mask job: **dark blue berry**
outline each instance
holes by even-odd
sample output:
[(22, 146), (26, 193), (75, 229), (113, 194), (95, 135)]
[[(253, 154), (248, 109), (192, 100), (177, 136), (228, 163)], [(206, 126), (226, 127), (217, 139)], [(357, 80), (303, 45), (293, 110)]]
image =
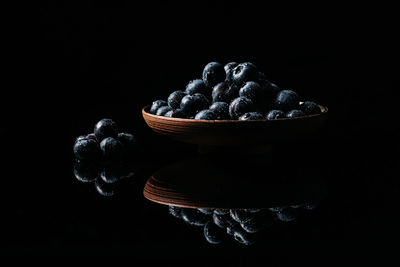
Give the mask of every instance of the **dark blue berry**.
[(234, 68), (232, 76), (232, 81), (237, 84), (242, 86), (245, 82), (250, 81), (254, 81), (256, 80), (258, 75), (258, 71), (255, 65), (249, 62), (245, 62), (238, 65)]
[(169, 213), (173, 216), (180, 219), (181, 217), (182, 219), (182, 208), (180, 207), (173, 206), (169, 206)]
[(118, 129), (117, 125), (113, 120), (109, 119), (102, 119), (95, 125), (94, 129), (94, 133), (99, 141), (103, 140), (103, 139), (108, 137), (112, 137), (116, 138), (118, 134)]
[(202, 78), (205, 84), (209, 87), (214, 87), (216, 84), (225, 80), (226, 76), (225, 70), (223, 65), (217, 62), (209, 62), (205, 67), (203, 71)]
[(266, 96), (263, 90), (259, 84), (255, 82), (251, 81), (249, 81), (244, 84), (239, 91), (239, 96), (241, 97), (245, 97), (249, 99), (254, 103), (258, 105), (262, 103)]
[(231, 62), (227, 63), (224, 67), (224, 68), (226, 75), (226, 79), (227, 81), (231, 81), (232, 80), (233, 70), (238, 64), (239, 63), (234, 62)]
[(91, 139), (84, 137), (78, 137), (74, 144), (73, 149), (75, 157), (81, 160), (86, 160), (84, 159), (90, 160), (94, 160), (100, 158), (101, 154), (100, 148), (98, 143), (95, 139)]
[(250, 245), (254, 244), (255, 240), (254, 241), (254, 236), (253, 236), (242, 229), (240, 228), (237, 228), (233, 229), (233, 235), (235, 240), (242, 244), (246, 245)]
[(260, 209), (244, 209), (244, 211), (251, 213), (256, 213), (262, 210)]
[(277, 218), (282, 221), (285, 222), (289, 222), (295, 220), (297, 216), (295, 210), (296, 209), (290, 208), (286, 208), (276, 213)]
[(249, 112), (239, 117), (239, 120), (263, 120), (264, 118), (265, 117), (261, 114), (257, 112)]
[(103, 154), (104, 158), (111, 160), (116, 160), (120, 159), (123, 153), (123, 146), (121, 142), (112, 137), (106, 137), (100, 144), (100, 148)]
[(183, 208), (182, 211), (182, 218), (185, 222), (195, 226), (204, 226), (208, 220), (206, 215), (202, 213), (195, 209), (185, 208)]
[(272, 110), (268, 112), (266, 116), (266, 119), (269, 120), (283, 118), (287, 117), (286, 116), (284, 112), (280, 110)]
[(118, 164), (113, 164), (113, 165), (105, 167), (102, 171), (100, 176), (103, 181), (107, 183), (114, 183), (122, 179), (131, 177), (135, 174), (136, 170), (135, 166), (130, 165)]
[(276, 96), (279, 91), (281, 91), (279, 87), (275, 84), (274, 83), (270, 83), (271, 89), (272, 87), (272, 92), (273, 96)]
[(100, 194), (107, 197), (113, 196), (115, 193), (115, 184), (106, 183), (101, 179), (96, 179), (95, 182), (95, 187), (99, 194)]
[(199, 79), (196, 79), (189, 82), (186, 87), (185, 93), (191, 95), (198, 93), (202, 94), (206, 96), (210, 96), (211, 95), (211, 91), (210, 87), (207, 87), (203, 80)]
[(229, 107), (229, 112), (232, 119), (237, 119), (241, 116), (248, 112), (251, 112), (255, 110), (256, 108), (254, 104), (250, 99), (243, 97), (238, 97), (232, 101)]
[(212, 244), (217, 244), (221, 243), (224, 236), (223, 233), (222, 229), (221, 229), (212, 222), (210, 221), (209, 221), (205, 224), (204, 229), (204, 235), (207, 241)]
[(126, 133), (119, 133), (118, 135), (118, 139), (122, 144), (126, 153), (128, 153), (133, 152), (137, 145), (136, 139), (132, 134)]
[(194, 115), (200, 111), (201, 110), (207, 109), (209, 105), (209, 101), (204, 95), (196, 93), (197, 94), (191, 95), (186, 95), (182, 100), (180, 104), (180, 107), (182, 111), (190, 116)]
[(236, 223), (231, 217), (228, 209), (228, 213), (226, 214), (218, 214), (214, 212), (213, 217), (212, 215), (213, 221), (214, 223), (221, 228), (225, 228), (231, 225)]
[(214, 86), (214, 87), (212, 91), (212, 98), (213, 102), (223, 102), (230, 103), (231, 101), (239, 96), (239, 86), (236, 85), (232, 83), (225, 82), (221, 82)]
[(215, 209), (214, 212), (215, 214), (220, 215), (229, 214), (230, 212), (230, 210), (228, 209)]
[(275, 108), (281, 110), (286, 111), (290, 110), (295, 109), (298, 107), (299, 102), (297, 93), (291, 90), (282, 90), (276, 95), (274, 103)]
[(305, 114), (300, 110), (295, 110), (297, 109), (289, 111), (286, 115), (287, 118), (292, 118), (305, 116)]
[(274, 221), (274, 217), (271, 213), (266, 211), (262, 211), (255, 214), (251, 219), (246, 221), (246, 222), (241, 223), (242, 228), (247, 232), (252, 233), (254, 233), (262, 230), (273, 225)]
[(162, 106), (165, 106), (169, 104), (164, 100), (157, 100), (153, 102), (150, 109), (150, 113), (152, 114), (156, 114), (157, 110)]
[(187, 94), (184, 92), (179, 90), (171, 93), (168, 98), (168, 104), (171, 109), (175, 109), (179, 108), (182, 98), (186, 96)]
[(210, 110), (206, 109), (208, 110), (203, 110), (197, 113), (195, 117), (196, 120), (216, 120), (217, 118), (216, 114), (211, 110)]
[(178, 118), (187, 118), (187, 115), (180, 109), (174, 109), (176, 110), (171, 110), (164, 114), (165, 117)]
[(205, 214), (209, 215), (213, 214), (213, 209), (208, 209), (198, 208), (198, 212), (199, 211)]
[(215, 113), (218, 120), (226, 120), (230, 119), (229, 109), (229, 105), (227, 103), (223, 102), (214, 102), (209, 108), (209, 110), (211, 110)]
[(79, 161), (75, 163), (74, 168), (74, 174), (77, 179), (82, 182), (91, 182), (95, 180), (99, 177), (99, 171), (100, 171), (98, 166), (92, 162), (83, 161)]
[(230, 212), (231, 217), (236, 221), (236, 222), (241, 223), (245, 222), (253, 218), (254, 216), (254, 214), (252, 213), (250, 213), (240, 209), (231, 209)]
[(320, 108), (316, 103), (310, 101), (306, 101), (302, 103), (300, 103), (300, 110), (304, 112), (305, 116), (306, 115), (320, 114), (321, 113), (321, 109)]
[(156, 113), (157, 116), (163, 116), (169, 111), (173, 109), (169, 106), (163, 106), (159, 108)]

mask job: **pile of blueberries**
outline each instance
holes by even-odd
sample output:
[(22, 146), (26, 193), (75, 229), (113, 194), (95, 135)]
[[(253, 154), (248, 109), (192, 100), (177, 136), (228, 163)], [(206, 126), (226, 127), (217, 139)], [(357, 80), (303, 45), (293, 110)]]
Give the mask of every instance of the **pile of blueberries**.
[(198, 209), (184, 208), (173, 206), (169, 206), (169, 213), (173, 216), (182, 220), (190, 225), (203, 227), (204, 238), (211, 244), (220, 244), (230, 236), (235, 240), (244, 245), (253, 245), (257, 238), (257, 234), (270, 228), (278, 222), (289, 222), (294, 221), (301, 211), (315, 210), (317, 204), (312, 202), (306, 203), (295, 204), (288, 206), (283, 206), (264, 209)]
[(254, 64), (249, 62), (241, 63), (231, 62), (224, 65), (217, 62), (210, 62), (205, 67), (202, 74), (202, 79), (196, 79), (189, 82), (186, 87), (185, 91), (178, 90), (171, 93), (167, 100), (157, 100), (153, 102), (150, 109), (150, 113), (160, 116), (202, 120), (268, 120), (284, 118), (292, 118), (321, 113), (320, 107), (315, 103), (311, 101), (300, 102), (297, 93), (291, 90), (282, 90), (275, 84), (267, 80), (265, 74), (260, 72)]
[(76, 158), (74, 169), (74, 174), (77, 179), (82, 182), (94, 182), (97, 190), (101, 195), (108, 196), (114, 195), (116, 182), (124, 178), (128, 178), (133, 176), (135, 172), (135, 167), (126, 160), (135, 155), (135, 149), (137, 146), (136, 138), (131, 134), (118, 131), (117, 123), (110, 119), (102, 119), (94, 126), (94, 133), (77, 137), (73, 147), (73, 151)]

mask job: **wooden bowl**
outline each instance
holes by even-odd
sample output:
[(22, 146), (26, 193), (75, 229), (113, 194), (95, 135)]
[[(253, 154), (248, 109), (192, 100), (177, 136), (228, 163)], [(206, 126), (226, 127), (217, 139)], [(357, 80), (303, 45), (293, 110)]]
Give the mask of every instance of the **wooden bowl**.
[(250, 121), (228, 120), (201, 120), (174, 118), (159, 116), (149, 113), (150, 106), (146, 106), (142, 110), (143, 117), (149, 127), (154, 131), (178, 141), (194, 144), (212, 146), (223, 146), (252, 145), (269, 144), (273, 142), (297, 140), (312, 135), (323, 123), (327, 116), (328, 108), (320, 105), (321, 114), (305, 116), (296, 118), (287, 118), (271, 120), (254, 120)]

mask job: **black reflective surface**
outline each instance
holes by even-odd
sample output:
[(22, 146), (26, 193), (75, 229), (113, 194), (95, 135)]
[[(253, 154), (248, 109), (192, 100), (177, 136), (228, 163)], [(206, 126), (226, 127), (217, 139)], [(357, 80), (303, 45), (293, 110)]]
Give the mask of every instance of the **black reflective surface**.
[[(78, 4), (63, 1), (55, 3), (42, 3), (33, 13), (33, 20), (22, 19), (24, 30), (37, 20), (41, 24), (32, 28), (33, 36), (16, 43), (13, 64), (6, 67), (17, 74), (11, 83), (15, 86), (3, 90), (7, 95), (2, 96), (0, 135), (2, 141), (1, 182), (1, 241), (5, 246), (3, 253), (15, 262), (35, 258), (53, 263), (71, 259), (76, 263), (84, 257), (92, 264), (106, 261), (141, 266), (148, 264), (168, 265), (237, 266), (362, 265), (370, 263), (380, 266), (399, 263), (398, 259), (400, 184), (399, 180), (398, 109), (398, 45), (396, 41), (397, 9), (373, 7), (326, 6), (314, 12), (316, 6), (303, 6), (308, 12), (287, 5), (282, 9), (228, 1), (201, 1), (192, 5), (166, 1), (149, 1), (140, 6), (134, 1), (111, 7), (85, 1)], [(172, 91), (183, 90), (190, 80), (200, 78), (203, 67), (210, 61), (231, 62), (253, 62), (266, 73), (268, 79), (283, 88), (296, 90), (304, 100), (314, 101), (329, 108), (329, 119), (319, 135), (311, 140), (293, 144), (287, 143), (276, 146), (273, 153), (273, 167), (281, 167), (282, 173), (290, 174), (285, 178), (269, 167), (254, 169), (251, 164), (235, 164), (242, 169), (237, 172), (217, 159), (208, 163), (208, 171), (214, 162), (219, 169), (215, 180), (229, 182), (230, 175), (235, 174), (237, 184), (245, 187), (259, 181), (258, 192), (266, 188), (265, 203), (254, 206), (243, 205), (240, 209), (259, 210), (261, 221), (251, 219), (228, 230), (209, 223), (204, 236), (204, 228), (214, 214), (231, 218), (230, 214), (215, 210), (200, 222), (190, 223), (192, 211), (172, 215), (168, 206), (151, 202), (143, 197), (143, 189), (148, 178), (154, 174), (187, 161), (195, 166), (197, 147), (174, 142), (152, 132), (141, 118), (141, 109), (156, 99), (165, 99)], [(117, 122), (122, 131), (134, 134), (140, 143), (136, 158), (121, 165), (107, 166), (76, 164), (72, 150), (75, 137), (93, 132), (94, 123), (103, 118), (111, 118)], [(303, 196), (306, 188), (322, 193), (314, 210), (296, 206), (305, 204), (294, 196)], [(238, 204), (255, 199), (253, 194), (241, 194), (228, 196)], [(194, 177), (199, 181), (201, 172), (193, 173), (184, 168), (188, 184)], [(303, 182), (312, 180), (318, 186), (306, 187)], [(305, 172), (296, 172), (304, 166)]]

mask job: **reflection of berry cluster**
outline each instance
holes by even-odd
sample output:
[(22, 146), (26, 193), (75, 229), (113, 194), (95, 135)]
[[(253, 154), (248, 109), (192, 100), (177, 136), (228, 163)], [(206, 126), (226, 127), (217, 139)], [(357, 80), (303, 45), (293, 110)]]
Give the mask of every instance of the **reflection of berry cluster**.
[(294, 221), (300, 212), (306, 210), (312, 210), (316, 207), (316, 203), (303, 203), (294, 205), (277, 207), (265, 209), (200, 209), (182, 208), (174, 206), (169, 206), (169, 211), (171, 215), (182, 220), (191, 225), (203, 227), (205, 239), (212, 244), (220, 244), (227, 236), (231, 236), (238, 242), (245, 245), (252, 245), (256, 240), (257, 234), (271, 227), (278, 222), (287, 222)]
[(105, 196), (110, 196), (114, 194), (115, 183), (121, 179), (133, 176), (134, 172), (133, 166), (127, 163), (125, 160), (134, 155), (136, 144), (136, 140), (134, 136), (128, 133), (118, 132), (118, 128), (115, 122), (110, 119), (102, 119), (95, 125), (93, 133), (83, 136), (79, 136), (75, 141), (73, 149), (76, 160), (74, 172), (77, 179), (83, 182), (95, 182), (96, 188), (99, 193)]
[(231, 62), (225, 65), (215, 62), (210, 62), (205, 67), (203, 71), (202, 78), (193, 80), (188, 83), (185, 91), (175, 91), (170, 94), (167, 100), (158, 100), (154, 101), (150, 109), (150, 113), (160, 116), (179, 118), (184, 118), (204, 120), (257, 120), (301, 117), (307, 115), (317, 114), (321, 112), (320, 107), (315, 103), (310, 101), (300, 102), (297, 93), (291, 90), (282, 90), (276, 85), (268, 81), (265, 75), (257, 69), (255, 65), (249, 62), (241, 63)]

